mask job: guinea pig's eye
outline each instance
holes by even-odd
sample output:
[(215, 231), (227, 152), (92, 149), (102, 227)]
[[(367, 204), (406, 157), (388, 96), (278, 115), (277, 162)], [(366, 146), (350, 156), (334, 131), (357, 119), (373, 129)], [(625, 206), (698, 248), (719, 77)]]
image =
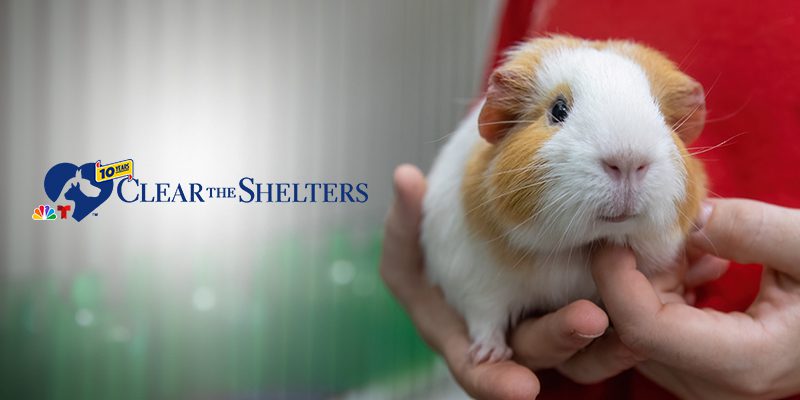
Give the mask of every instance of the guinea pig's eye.
[(556, 124), (561, 123), (566, 120), (568, 115), (569, 111), (566, 100), (562, 97), (558, 97), (555, 101), (552, 106), (549, 113), (549, 119), (551, 123)]

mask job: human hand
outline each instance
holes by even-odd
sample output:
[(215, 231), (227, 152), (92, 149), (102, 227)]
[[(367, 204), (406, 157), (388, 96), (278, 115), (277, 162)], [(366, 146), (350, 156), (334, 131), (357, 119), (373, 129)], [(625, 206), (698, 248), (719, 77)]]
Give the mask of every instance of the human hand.
[[(563, 372), (579, 381), (598, 381), (630, 367), (626, 358), (617, 359), (614, 352), (599, 352), (597, 357), (586, 357), (577, 352), (602, 335), (608, 326), (607, 315), (593, 303), (583, 300), (572, 303), (557, 311), (537, 319), (529, 319), (522, 322), (511, 332), (509, 342), (514, 352), (514, 359), (496, 363), (473, 364), (467, 355), (471, 342), (464, 320), (445, 300), (441, 291), (428, 283), (424, 271), (423, 255), (419, 243), (419, 236), (422, 202), (426, 186), (425, 178), (416, 167), (405, 165), (397, 168), (394, 176), (396, 199), (387, 216), (383, 251), (380, 269), (383, 280), (408, 313), (423, 339), (445, 359), (452, 374), (469, 395), (481, 399), (532, 399), (539, 393), (539, 382), (532, 370), (563, 366)], [(614, 336), (597, 340), (596, 348), (614, 347), (617, 340)]]
[(666, 302), (659, 297), (659, 291), (636, 268), (635, 258), (629, 250), (617, 247), (604, 248), (595, 255), (592, 271), (618, 337), (618, 345), (610, 349), (587, 349), (587, 353), (630, 353), (630, 359), (649, 359), (637, 365), (638, 371), (682, 398), (772, 398), (786, 396), (800, 391), (800, 265), (800, 211), (747, 200), (720, 200), (713, 200), (713, 211), (702, 229), (690, 235), (688, 247), (743, 264), (758, 263), (765, 265), (758, 297), (745, 313), (723, 313), (708, 309), (697, 309), (680, 301)]

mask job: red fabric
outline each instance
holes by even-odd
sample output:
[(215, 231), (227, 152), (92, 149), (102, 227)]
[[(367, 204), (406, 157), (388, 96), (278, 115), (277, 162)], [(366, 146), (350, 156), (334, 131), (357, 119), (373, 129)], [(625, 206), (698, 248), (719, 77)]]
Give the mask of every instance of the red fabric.
[[(795, 0), (732, 1), (728, 0), (683, 0), (661, 1), (624, 0), (507, 0), (493, 60), (510, 44), (542, 32), (559, 33), (594, 39), (620, 38), (637, 40), (660, 50), (680, 64), (683, 70), (703, 84), (707, 93), (708, 121), (702, 136), (692, 147), (721, 146), (698, 155), (704, 161), (710, 177), (712, 196), (750, 198), (792, 207), (800, 207), (800, 6)], [(561, 398), (670, 399), (675, 397), (632, 371), (600, 384), (581, 387), (552, 372), (542, 373), (543, 399)], [(760, 280), (760, 266), (732, 266), (728, 274), (698, 291), (698, 306), (709, 307), (724, 311), (744, 310), (755, 298)]]
[(492, 69), (499, 64), (503, 56), (503, 50), (508, 48), (519, 41), (523, 38), (527, 37), (533, 11), (535, 0), (515, 0), (513, 1), (508, 1), (500, 21), (500, 28), (498, 35), (496, 50), (491, 60), (490, 68), (486, 72), (486, 78), (490, 74)]

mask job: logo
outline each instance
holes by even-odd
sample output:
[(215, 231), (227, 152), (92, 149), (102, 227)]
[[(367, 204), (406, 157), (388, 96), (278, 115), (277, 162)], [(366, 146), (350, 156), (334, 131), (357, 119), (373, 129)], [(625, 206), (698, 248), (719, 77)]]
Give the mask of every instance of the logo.
[(34, 209), (32, 216), (32, 220), (55, 220), (56, 218), (55, 211), (48, 205), (40, 205)]
[[(87, 163), (80, 166), (69, 163), (61, 163), (54, 166), (46, 173), (44, 181), (44, 188), (47, 196), (51, 201), (56, 202), (61, 198), (74, 202), (74, 208), (71, 215), (74, 220), (80, 221), (94, 211), (110, 197), (114, 188), (113, 179), (127, 176), (132, 180), (133, 168), (133, 160), (127, 160), (103, 166), (99, 160), (95, 163)], [(61, 213), (61, 218), (66, 220), (66, 216), (71, 209), (71, 205), (60, 205), (56, 207)]]
[[(46, 204), (38, 205), (31, 218), (38, 220), (67, 219), (70, 215), (76, 221), (81, 221), (102, 205), (114, 193), (114, 180), (121, 178), (116, 187), (117, 197), (124, 203), (204, 203), (208, 200), (237, 201), (242, 204), (257, 203), (277, 204), (282, 203), (315, 203), (362, 204), (368, 201), (367, 182), (259, 182), (248, 176), (240, 178), (237, 185), (206, 185), (196, 182), (165, 182), (149, 183), (134, 179), (134, 163), (132, 158), (103, 165), (100, 161), (78, 165), (70, 163), (58, 163), (48, 170), (44, 179), (45, 195), (57, 205), (55, 209)], [(71, 201), (74, 205), (60, 203)]]

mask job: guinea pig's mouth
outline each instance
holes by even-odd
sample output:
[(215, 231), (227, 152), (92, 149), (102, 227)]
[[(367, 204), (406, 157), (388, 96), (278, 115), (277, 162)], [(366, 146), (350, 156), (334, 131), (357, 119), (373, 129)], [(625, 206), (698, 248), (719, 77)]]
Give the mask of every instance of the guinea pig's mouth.
[(632, 218), (634, 218), (639, 214), (628, 214), (624, 213), (619, 215), (611, 216), (602, 216), (598, 217), (601, 221), (615, 223), (620, 223)]

